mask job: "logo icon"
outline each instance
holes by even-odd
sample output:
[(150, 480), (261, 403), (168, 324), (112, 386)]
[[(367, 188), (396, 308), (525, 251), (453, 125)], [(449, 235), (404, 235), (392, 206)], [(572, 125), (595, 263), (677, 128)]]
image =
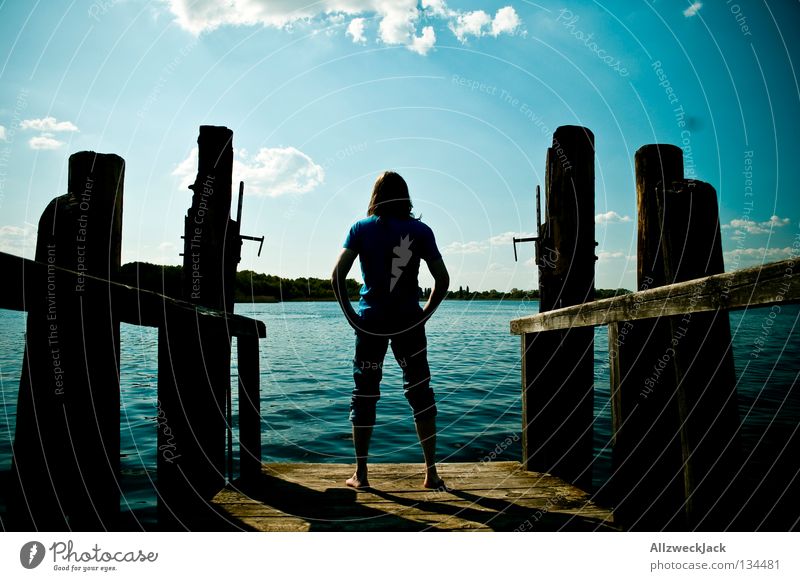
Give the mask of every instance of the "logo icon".
[(398, 281), (403, 272), (403, 268), (407, 265), (411, 258), (412, 254), (410, 247), (413, 242), (410, 239), (410, 235), (407, 235), (401, 239), (399, 245), (393, 248), (394, 256), (392, 260), (392, 268), (390, 286), (390, 293)]
[(37, 541), (30, 541), (23, 545), (20, 551), (20, 561), (23, 567), (27, 569), (33, 569), (40, 565), (45, 556), (45, 548), (43, 544)]

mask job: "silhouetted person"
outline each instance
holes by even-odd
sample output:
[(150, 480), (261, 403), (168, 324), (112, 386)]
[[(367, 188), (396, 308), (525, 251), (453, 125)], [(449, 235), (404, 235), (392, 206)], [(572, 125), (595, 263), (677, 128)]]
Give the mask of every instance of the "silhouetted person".
[[(353, 369), (355, 384), (350, 406), (350, 419), (353, 425), (353, 439), (357, 464), (356, 473), (345, 483), (356, 488), (369, 486), (367, 462), (370, 441), (375, 421), (383, 363), (389, 344), (403, 373), (405, 396), (411, 406), (425, 461), (426, 473), (423, 487), (438, 488), (445, 484), (437, 473), (435, 461), (436, 433), (434, 393), (430, 386), (430, 372), (427, 359), (427, 345), (424, 325), (444, 298), (448, 290), (449, 276), (430, 228), (413, 216), (408, 186), (401, 176), (393, 172), (385, 172), (375, 181), (366, 217), (351, 227), (332, 275), (333, 288), (338, 301), (356, 336)], [(347, 296), (346, 277), (356, 258), (360, 258), (364, 283), (360, 292), (359, 313), (355, 312)], [(418, 274), (421, 259), (425, 261), (434, 279), (434, 287), (424, 307), (419, 307)]]

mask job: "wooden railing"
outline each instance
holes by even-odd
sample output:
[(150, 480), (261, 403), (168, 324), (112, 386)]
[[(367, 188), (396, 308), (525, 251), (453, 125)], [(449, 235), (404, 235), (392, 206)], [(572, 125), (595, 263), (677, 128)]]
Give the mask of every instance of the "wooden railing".
[(67, 192), (50, 202), (39, 219), (35, 261), (1, 253), (0, 260), (4, 281), (0, 291), (0, 308), (27, 311), (26, 333), (13, 452), (9, 512), (14, 529), (97, 530), (117, 527), (120, 505), (120, 322), (158, 328), (158, 399), (153, 413), (157, 423), (157, 494), (161, 525), (181, 528), (210, 510), (209, 502), (232, 475), (231, 380), (232, 338), (238, 338), (241, 475), (246, 478), (260, 471), (259, 339), (267, 333), (264, 323), (233, 314), (234, 281), (242, 240), (240, 229), (243, 187), (240, 183), (237, 219), (231, 220), (233, 132), (224, 127), (201, 126), (198, 141), (198, 169), (190, 208), (185, 217), (181, 300), (120, 283), (124, 160), (116, 155), (84, 151), (70, 155)]
[[(167, 345), (191, 344), (192, 340), (212, 336), (237, 339), (238, 379), (239, 473), (244, 480), (260, 473), (261, 459), (260, 369), (259, 339), (266, 337), (266, 326), (262, 321), (199, 306), (154, 292), (0, 252), (0, 269), (4, 274), (4, 284), (0, 286), (0, 308), (21, 311), (40, 303), (50, 278), (57, 276), (58, 285), (73, 288), (79, 283), (82, 287), (82, 313), (78, 318), (70, 317), (71, 328), (60, 328), (61, 337), (82, 341), (87, 352), (91, 352), (103, 338), (83, 333), (83, 321), (88, 321), (99, 304), (104, 305), (118, 322), (159, 328), (159, 369), (158, 402), (177, 400), (182, 402), (163, 417), (161, 406), (155, 414), (159, 433), (158, 489), (161, 499), (174, 498), (162, 508), (183, 523), (191, 522), (192, 514), (181, 514), (182, 501), (173, 497), (185, 493), (187, 484), (205, 497), (223, 483), (225, 467), (230, 466), (232, 449), (228, 446), (226, 462), (201, 462), (204, 466), (195, 465), (198, 456), (218, 456), (225, 446), (225, 434), (218, 432), (213, 438), (215, 453), (192, 436), (191, 427), (206, 429), (224, 414), (224, 410), (191, 405), (197, 386), (181, 382), (182, 373), (173, 366), (192, 360), (185, 357), (173, 360)], [(15, 470), (23, 470), (19, 476), (28, 484), (16, 499), (31, 498), (40, 487), (30, 483), (35, 477), (47, 489), (32, 506), (17, 506), (20, 520), (11, 524), (17, 529), (57, 521), (61, 515), (43, 515), (36, 505), (52, 508), (43, 498), (68, 495), (73, 486), (62, 487), (47, 480), (46, 475), (24, 470), (25, 466), (34, 466), (26, 455), (42, 456), (47, 465), (57, 466), (60, 460), (44, 441), (19, 441), (15, 442)], [(109, 429), (119, 431), (119, 406), (101, 407), (100, 402), (110, 400), (96, 397), (92, 409), (68, 409), (72, 416), (89, 425), (111, 424)], [(71, 506), (67, 512), (72, 528), (94, 528), (81, 526), (81, 511), (92, 516), (104, 527), (115, 527), (114, 505), (105, 513), (97, 498), (83, 506)], [(88, 488), (96, 479), (109, 484), (104, 475), (109, 470), (104, 459), (96, 458), (93, 462), (79, 462), (80, 476)], [(64, 395), (81, 388), (65, 373), (57, 389)], [(26, 428), (46, 432), (52, 428), (43, 421), (47, 414), (41, 414), (38, 425)], [(119, 484), (112, 482), (112, 502), (119, 506)], [(106, 441), (104, 450), (109, 459), (119, 455), (119, 449), (110, 449)], [(113, 385), (98, 385), (88, 389), (102, 391), (114, 389)], [(202, 344), (198, 347), (196, 366), (202, 362)], [(166, 369), (174, 381), (165, 381), (161, 375)], [(225, 386), (230, 400), (231, 385)]]
[(800, 272), (795, 271), (800, 265), (800, 261), (789, 259), (732, 272), (720, 274), (637, 292), (522, 317), (512, 320), (510, 325), (511, 333), (517, 335), (583, 327), (592, 327), (622, 322), (682, 315), (696, 313), (739, 310), (800, 302)]
[(595, 302), (594, 287), (594, 230), (594, 137), (587, 128), (558, 127), (548, 152), (545, 192), (548, 217), (537, 233), (537, 263), (539, 267), (540, 313), (511, 320), (511, 333), (521, 336), (523, 465), (529, 470), (549, 472), (585, 487), (591, 482), (593, 461), (594, 327), (608, 324), (612, 422), (612, 474), (603, 491), (614, 508), (615, 523), (632, 530), (726, 529), (732, 526), (732, 516), (741, 512), (743, 455), (728, 311), (800, 302), (800, 279), (795, 258), (724, 274), (716, 191), (707, 183), (683, 178), (682, 150), (672, 145), (646, 145), (635, 155), (638, 222), (637, 249), (637, 292)]

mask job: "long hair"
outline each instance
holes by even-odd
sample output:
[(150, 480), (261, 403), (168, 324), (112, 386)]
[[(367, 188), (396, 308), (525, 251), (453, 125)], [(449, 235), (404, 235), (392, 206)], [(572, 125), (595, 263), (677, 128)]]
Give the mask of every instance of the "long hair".
[(395, 172), (386, 171), (375, 180), (369, 203), (367, 216), (390, 217), (402, 219), (415, 218), (411, 211), (413, 207), (407, 184), (403, 178)]

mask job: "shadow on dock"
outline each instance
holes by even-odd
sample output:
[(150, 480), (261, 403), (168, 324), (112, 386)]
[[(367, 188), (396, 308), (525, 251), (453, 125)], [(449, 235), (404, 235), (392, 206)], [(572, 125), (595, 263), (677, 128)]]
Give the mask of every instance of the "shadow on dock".
[(345, 486), (344, 481), (353, 471), (354, 466), (339, 464), (265, 464), (261, 474), (245, 486), (233, 485), (220, 492), (212, 501), (219, 514), (219, 522), (199, 523), (201, 528), (270, 531), (581, 531), (614, 530), (611, 512), (595, 505), (586, 493), (553, 476), (525, 471), (515, 462), (442, 464), (440, 472), (451, 489), (444, 491), (421, 490), (422, 473), (420, 464), (376, 464), (371, 467), (371, 488), (358, 491)]

